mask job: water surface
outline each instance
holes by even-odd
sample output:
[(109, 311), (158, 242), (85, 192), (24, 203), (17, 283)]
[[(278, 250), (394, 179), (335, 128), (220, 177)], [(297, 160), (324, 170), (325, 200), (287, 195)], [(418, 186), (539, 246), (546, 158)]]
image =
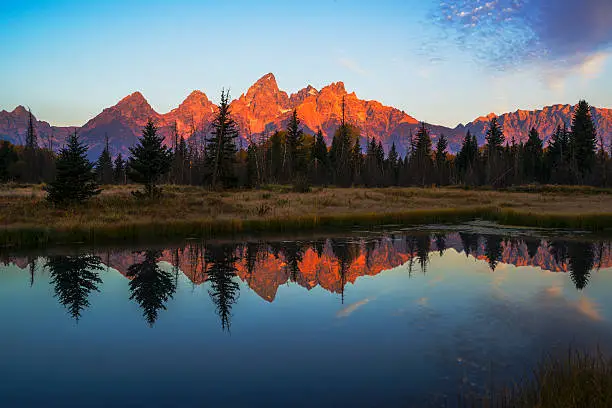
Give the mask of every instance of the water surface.
[(480, 232), (469, 227), (452, 231), (431, 230), (423, 231), (364, 232), (319, 239), (224, 242), (187, 241), (181, 244), (119, 249), (66, 248), (29, 253), (2, 252), (0, 263), (0, 406), (267, 406), (454, 406), (460, 393), (482, 393), (522, 376), (545, 353), (566, 352), (569, 346), (590, 348), (599, 345), (605, 353), (612, 342), (612, 255), (609, 241), (573, 234), (541, 236), (504, 230)]

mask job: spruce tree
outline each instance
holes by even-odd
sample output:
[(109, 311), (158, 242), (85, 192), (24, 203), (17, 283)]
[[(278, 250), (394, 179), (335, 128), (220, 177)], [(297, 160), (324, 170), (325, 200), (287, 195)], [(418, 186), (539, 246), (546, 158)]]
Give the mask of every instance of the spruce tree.
[(447, 153), (448, 143), (447, 139), (444, 134), (441, 134), (436, 146), (435, 157), (435, 162), (437, 173), (438, 179), (437, 181), (439, 185), (444, 185), (448, 183), (448, 164)]
[(14, 145), (7, 141), (0, 141), (0, 182), (8, 182), (11, 178), (11, 169), (14, 164), (18, 161), (18, 156)]
[(126, 175), (126, 164), (123, 158), (121, 153), (119, 153), (114, 162), (113, 171), (113, 180), (115, 184), (125, 184), (126, 180), (125, 181)]
[(305, 172), (304, 153), (303, 149), (304, 141), (304, 137), (302, 129), (300, 129), (300, 121), (297, 114), (297, 110), (294, 109), (286, 130), (286, 141), (288, 153), (289, 164), (289, 178), (292, 179)]
[(47, 193), (47, 200), (55, 204), (66, 204), (70, 203), (75, 204), (82, 203), (92, 197), (100, 193), (93, 168), (93, 164), (86, 157), (87, 147), (79, 141), (76, 131), (68, 138), (68, 145), (60, 150), (58, 158), (56, 162), (56, 179), (44, 188)]
[(543, 143), (539, 136), (538, 132), (533, 126), (529, 133), (529, 136), (523, 150), (522, 160), (523, 164), (523, 171), (528, 182), (537, 181), (541, 181), (543, 154)]
[(433, 169), (432, 150), (432, 145), (429, 132), (424, 122), (423, 121), (416, 135), (416, 149), (414, 155), (415, 166), (412, 168), (417, 174), (417, 184), (424, 186), (430, 183), (431, 181)]
[(212, 136), (208, 141), (206, 151), (206, 161), (209, 168), (210, 183), (213, 188), (226, 188), (235, 186), (236, 182), (235, 170), (236, 156), (237, 150), (235, 140), (239, 135), (237, 124), (231, 116), (229, 100), (229, 92), (222, 91), (219, 110), (212, 124), (213, 129)]
[(24, 151), (25, 171), (24, 178), (26, 182), (37, 183), (41, 182), (41, 177), (38, 159), (39, 153), (38, 139), (35, 124), (35, 120), (30, 109), (28, 111), (28, 122), (27, 126)]
[(395, 143), (396, 142), (392, 142), (392, 145), (389, 152), (387, 160), (387, 179), (389, 185), (397, 185), (398, 181), (399, 163), (400, 160)]
[(502, 155), (504, 137), (502, 129), (498, 122), (496, 117), (493, 117), (490, 121), (485, 140), (486, 140), (485, 148), (486, 150), (486, 168), (487, 184), (496, 185), (500, 182), (500, 178), (503, 174)]
[(327, 184), (327, 178), (330, 172), (329, 163), (329, 157), (326, 143), (323, 136), (321, 129), (319, 129), (316, 135), (311, 156), (312, 158), (312, 166), (314, 175), (313, 177), (313, 181), (318, 184)]
[(96, 172), (97, 178), (99, 183), (104, 184), (111, 184), (113, 180), (113, 165), (112, 158), (110, 152), (108, 140), (108, 136), (105, 136), (105, 147), (102, 152), (97, 162), (96, 168)]
[(144, 193), (138, 192), (133, 192), (134, 196), (151, 198), (155, 196), (161, 194), (161, 188), (156, 187), (162, 178), (170, 169), (172, 158), (172, 153), (167, 147), (163, 145), (163, 137), (157, 134), (157, 128), (151, 119), (149, 119), (143, 130), (142, 135), (137, 145), (130, 148), (131, 157), (129, 163), (129, 175), (130, 179), (144, 185)]
[(584, 182), (586, 177), (592, 172), (595, 161), (596, 143), (597, 139), (596, 130), (591, 114), (589, 105), (585, 100), (581, 100), (575, 108), (572, 120), (570, 146), (572, 158), (572, 166), (576, 174), (577, 182)]

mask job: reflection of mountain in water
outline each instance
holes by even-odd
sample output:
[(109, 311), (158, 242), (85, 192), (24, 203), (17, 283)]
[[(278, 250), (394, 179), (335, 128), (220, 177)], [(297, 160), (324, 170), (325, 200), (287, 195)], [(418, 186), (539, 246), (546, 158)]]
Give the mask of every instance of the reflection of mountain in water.
[[(215, 292), (215, 286), (232, 289), (235, 283), (232, 277), (237, 276), (261, 297), (270, 302), (274, 300), (279, 286), (291, 281), (309, 290), (317, 286), (342, 297), (346, 284), (355, 282), (359, 276), (376, 275), (382, 271), (406, 264), (411, 273), (419, 272), (426, 273), (430, 255), (453, 249), (470, 257), (487, 262), (492, 272), (501, 264), (538, 267), (547, 271), (569, 272), (572, 280), (578, 289), (584, 288), (588, 283), (590, 271), (594, 268), (603, 268), (612, 266), (611, 248), (609, 243), (589, 243), (573, 241), (526, 239), (510, 239), (499, 236), (464, 233), (437, 234), (431, 235), (424, 234), (404, 235), (388, 235), (370, 239), (330, 239), (317, 241), (269, 242), (253, 242), (210, 246), (203, 243), (191, 243), (185, 247), (162, 250), (152, 258), (147, 256), (151, 251), (134, 253), (118, 252), (101, 255), (106, 264), (133, 280), (138, 274), (132, 273), (135, 267), (149, 264), (154, 260), (167, 262), (173, 265), (196, 285), (206, 283), (211, 284), (211, 295), (221, 317), (228, 315), (237, 295), (236, 291), (229, 291), (228, 298), (219, 297)], [(173, 292), (170, 276), (163, 275), (163, 286), (168, 288), (160, 302), (151, 305), (151, 311), (158, 311)], [(26, 258), (4, 258), (5, 263), (12, 262), (25, 270), (33, 260)]]

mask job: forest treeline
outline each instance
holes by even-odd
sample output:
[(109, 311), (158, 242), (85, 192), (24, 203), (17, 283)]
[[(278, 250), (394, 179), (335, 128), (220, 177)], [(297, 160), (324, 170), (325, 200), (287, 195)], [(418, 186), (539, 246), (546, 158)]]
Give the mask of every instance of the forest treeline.
[(130, 157), (111, 156), (108, 141), (98, 160), (91, 164), (87, 159), (87, 149), (74, 133), (58, 153), (39, 147), (31, 114), (24, 146), (15, 146), (5, 141), (0, 144), (0, 182), (46, 182), (51, 201), (81, 201), (100, 192), (98, 185), (140, 183), (145, 187), (138, 195), (152, 197), (160, 192), (158, 185), (166, 183), (209, 186), (214, 189), (251, 188), (269, 184), (293, 184), (295, 191), (308, 191), (311, 185), (344, 187), (359, 186), (369, 187), (454, 185), (504, 187), (527, 183), (580, 184), (608, 187), (612, 179), (609, 148), (604, 144), (603, 135), (597, 135), (588, 103), (582, 99), (576, 107), (570, 125), (558, 126), (546, 147), (538, 130), (532, 127), (525, 142), (506, 140), (502, 128), (495, 117), (489, 121), (484, 145), (478, 146), (476, 136), (467, 131), (459, 152), (455, 155), (448, 152), (448, 139), (443, 135), (439, 136), (434, 147), (427, 123), (421, 123), (416, 133), (409, 136), (407, 153), (401, 157), (394, 143), (386, 154), (380, 140), (363, 138), (358, 128), (345, 121), (344, 113), (328, 147), (320, 129), (315, 135), (304, 133), (295, 109), (285, 129), (269, 135), (249, 138), (246, 148), (238, 148), (239, 127), (231, 115), (228, 92), (222, 92), (219, 110), (204, 144), (180, 134), (174, 125), (171, 148), (164, 146), (162, 137), (152, 120), (147, 123), (138, 144), (130, 149)]

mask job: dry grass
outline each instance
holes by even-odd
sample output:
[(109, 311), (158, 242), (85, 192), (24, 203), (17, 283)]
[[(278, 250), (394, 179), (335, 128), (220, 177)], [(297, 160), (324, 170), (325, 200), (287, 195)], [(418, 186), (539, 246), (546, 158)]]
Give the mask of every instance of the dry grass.
[(132, 240), (144, 237), (202, 236), (214, 234), (253, 231), (286, 231), (327, 227), (362, 225), (366, 226), (393, 222), (412, 223), (450, 222), (476, 218), (483, 218), (516, 225), (600, 229), (612, 226), (612, 196), (607, 191), (598, 193), (578, 187), (558, 191), (552, 188), (536, 192), (520, 192), (481, 190), (467, 190), (456, 188), (411, 188), (351, 189), (317, 188), (309, 193), (295, 193), (282, 186), (273, 186), (260, 190), (217, 192), (190, 186), (164, 186), (164, 198), (153, 201), (138, 201), (129, 194), (136, 186), (107, 186), (101, 195), (84, 205), (65, 209), (52, 207), (45, 202), (41, 186), (5, 186), (0, 189), (0, 245), (21, 245), (44, 244), (48, 242), (120, 240)]
[(604, 357), (601, 353), (592, 354), (570, 350), (566, 358), (557, 358), (549, 357), (540, 362), (531, 377), (513, 387), (485, 398), (465, 398), (461, 405), (465, 407), (502, 408), (606, 408), (612, 407), (612, 360)]

